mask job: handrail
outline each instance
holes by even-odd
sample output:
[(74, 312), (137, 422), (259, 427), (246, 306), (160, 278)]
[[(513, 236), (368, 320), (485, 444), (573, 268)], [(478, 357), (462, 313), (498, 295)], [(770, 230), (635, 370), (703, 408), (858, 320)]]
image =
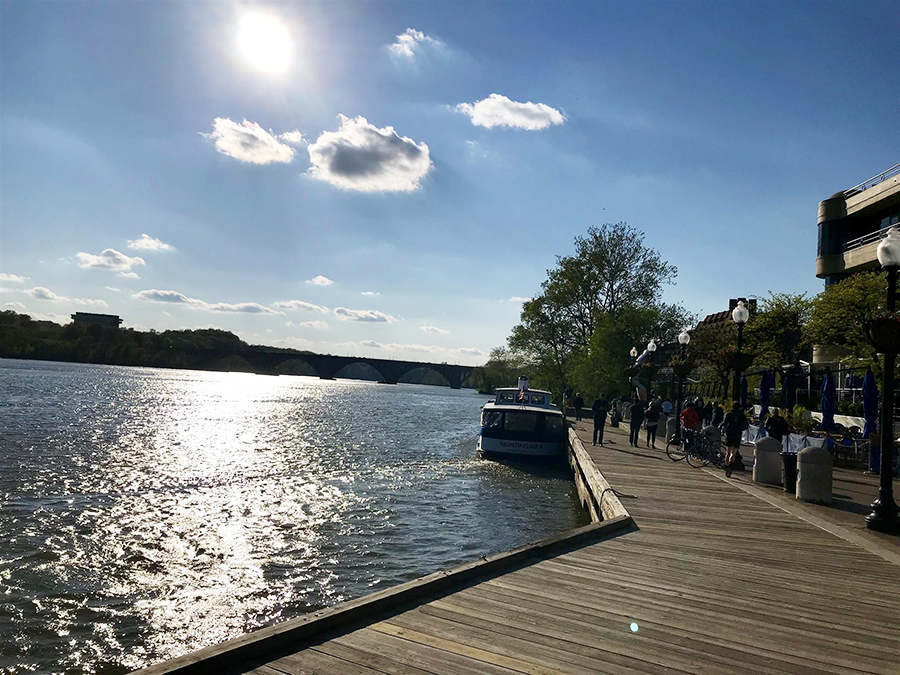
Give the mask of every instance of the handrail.
[(863, 191), (892, 177), (900, 173), (900, 162), (873, 177), (843, 192), (844, 197), (848, 197)]
[(849, 251), (874, 242), (884, 238), (889, 230), (897, 226), (896, 224), (892, 224), (875, 231), (849, 241), (844, 244), (842, 248), (844, 252)]

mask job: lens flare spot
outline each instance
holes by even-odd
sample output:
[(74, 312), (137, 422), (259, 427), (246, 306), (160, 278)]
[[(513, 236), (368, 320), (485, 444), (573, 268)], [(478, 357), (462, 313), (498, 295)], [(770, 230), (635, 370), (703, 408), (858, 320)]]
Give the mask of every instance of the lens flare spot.
[(291, 40), (287, 29), (283, 24), (273, 17), (261, 14), (252, 13), (244, 16), (241, 21), (238, 38), (239, 47), (243, 55), (248, 62), (260, 70), (271, 73), (282, 73), (287, 69), (291, 54)]
[(633, 633), (637, 633), (639, 629), (639, 627), (637, 623), (633, 622), (630, 625), (630, 629)]

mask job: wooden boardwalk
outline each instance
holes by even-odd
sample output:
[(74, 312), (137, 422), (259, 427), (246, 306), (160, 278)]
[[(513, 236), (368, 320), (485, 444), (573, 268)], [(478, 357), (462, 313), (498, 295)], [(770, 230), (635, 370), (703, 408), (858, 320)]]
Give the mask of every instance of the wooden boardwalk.
[(607, 430), (607, 447), (587, 449), (609, 483), (626, 496), (622, 500), (638, 527), (485, 579), (454, 592), (440, 594), (373, 623), (361, 623), (310, 639), (264, 662), (249, 663), (236, 671), (255, 675), (338, 674), (348, 675), (449, 673), (608, 674), (714, 673), (900, 675), (900, 566), (812, 524), (709, 472), (670, 462), (663, 452), (631, 448), (619, 430)]

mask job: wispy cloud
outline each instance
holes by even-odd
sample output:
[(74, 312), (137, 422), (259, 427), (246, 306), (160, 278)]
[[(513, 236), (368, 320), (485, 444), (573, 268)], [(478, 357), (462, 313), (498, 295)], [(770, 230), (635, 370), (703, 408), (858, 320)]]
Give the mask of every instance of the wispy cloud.
[(378, 297), (381, 295), (380, 292), (372, 291), (364, 291), (360, 294), (364, 296), (374, 297)]
[(529, 297), (513, 296), (508, 299), (508, 302), (517, 303), (521, 303), (528, 302), (533, 299)]
[(218, 152), (244, 162), (257, 164), (288, 163), (293, 161), (295, 150), (289, 145), (279, 142), (274, 134), (265, 130), (258, 124), (244, 119), (242, 123), (238, 123), (228, 118), (215, 118), (212, 132), (208, 134), (201, 133), (201, 135), (214, 141)]
[(281, 309), (302, 310), (318, 312), (324, 314), (329, 314), (331, 310), (327, 306), (319, 305), (299, 300), (288, 300), (286, 301), (278, 301), (274, 303), (274, 307)]
[(308, 284), (319, 286), (328, 286), (333, 285), (334, 281), (322, 275), (318, 275), (306, 281), (307, 285)]
[(15, 283), (22, 283), (30, 279), (28, 277), (22, 276), (0, 272), (0, 281)]
[[(145, 265), (145, 261), (141, 258), (136, 256), (132, 257), (111, 248), (106, 248), (98, 255), (81, 252), (76, 254), (80, 267), (87, 269), (97, 269), (122, 273), (123, 275), (127, 273), (134, 267)], [(136, 273), (130, 272), (136, 276)]]
[(105, 286), (104, 289), (113, 292), (120, 292), (120, 289), (115, 287), (107, 286)]
[(299, 130), (292, 131), (280, 134), (278, 138), (279, 138), (290, 144), (297, 145), (306, 142), (305, 139)]
[(445, 335), (450, 333), (450, 331), (445, 329), (440, 328), (432, 325), (422, 325), (419, 329), (426, 333), (432, 334), (436, 334)]
[(22, 291), (36, 300), (40, 300), (58, 303), (68, 303), (80, 306), (85, 306), (108, 307), (108, 303), (105, 300), (84, 298), (71, 298), (57, 294), (45, 287), (34, 287), (34, 288)]
[(15, 301), (5, 303), (5, 306), (13, 309), (25, 311), (26, 307), (23, 302)]
[(158, 239), (151, 237), (144, 232), (139, 239), (128, 241), (128, 247), (133, 250), (162, 251), (173, 251), (176, 249), (169, 244), (165, 243)]
[(417, 143), (409, 137), (402, 137), (390, 126), (379, 128), (371, 124), (363, 117), (350, 118), (340, 115), (340, 129), (335, 132), (323, 132), (314, 143), (307, 147), (312, 165), (309, 171), (310, 176), (341, 188), (363, 192), (392, 191), (413, 191), (419, 188), (422, 180), (432, 167), (428, 146), (424, 143)]
[(260, 304), (251, 302), (245, 303), (209, 303), (199, 299), (189, 297), (179, 292), (172, 290), (146, 289), (132, 295), (133, 299), (153, 302), (179, 304), (195, 309), (215, 312), (283, 315), (283, 313)]
[(393, 316), (376, 310), (368, 309), (360, 310), (350, 309), (343, 307), (338, 307), (334, 309), (334, 314), (338, 317), (343, 320), (358, 322), (385, 323), (393, 323), (399, 320)]
[(514, 101), (505, 96), (494, 93), (487, 98), (473, 103), (461, 103), (456, 106), (457, 111), (469, 116), (473, 125), (488, 128), (492, 128), (497, 126), (517, 128), (527, 130), (540, 130), (545, 129), (552, 125), (562, 125), (567, 117), (561, 112), (544, 103), (520, 102)]
[(388, 48), (392, 57), (399, 61), (408, 62), (413, 62), (427, 49), (437, 50), (439, 51), (445, 49), (445, 45), (442, 41), (427, 35), (421, 31), (412, 28), (408, 28), (401, 34), (396, 36), (396, 40)]
[(311, 328), (317, 330), (325, 330), (329, 329), (329, 325), (327, 322), (318, 320), (295, 323), (291, 321), (287, 321), (284, 325), (287, 327), (296, 327)]

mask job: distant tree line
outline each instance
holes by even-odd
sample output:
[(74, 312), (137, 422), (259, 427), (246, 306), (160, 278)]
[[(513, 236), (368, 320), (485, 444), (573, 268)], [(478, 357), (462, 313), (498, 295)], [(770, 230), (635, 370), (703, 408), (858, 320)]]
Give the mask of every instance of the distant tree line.
[[(303, 350), (249, 344), (230, 332), (217, 329), (142, 331), (126, 328), (122, 329), (74, 322), (64, 325), (49, 321), (38, 321), (13, 311), (1, 311), (0, 316), (0, 358), (16, 358), (115, 365), (194, 369), (201, 367), (201, 359), (180, 350), (189, 349), (283, 352), (296, 355), (301, 358), (287, 361), (275, 370), (281, 374), (316, 375), (314, 369), (302, 360)], [(364, 363), (353, 363), (343, 369), (339, 375), (352, 379), (375, 380), (382, 379), (378, 371)], [(440, 374), (426, 369), (417, 369), (404, 376), (403, 382), (440, 385), (448, 384)], [(252, 371), (250, 364), (238, 356), (228, 356), (218, 363), (215, 369), (226, 371)]]

